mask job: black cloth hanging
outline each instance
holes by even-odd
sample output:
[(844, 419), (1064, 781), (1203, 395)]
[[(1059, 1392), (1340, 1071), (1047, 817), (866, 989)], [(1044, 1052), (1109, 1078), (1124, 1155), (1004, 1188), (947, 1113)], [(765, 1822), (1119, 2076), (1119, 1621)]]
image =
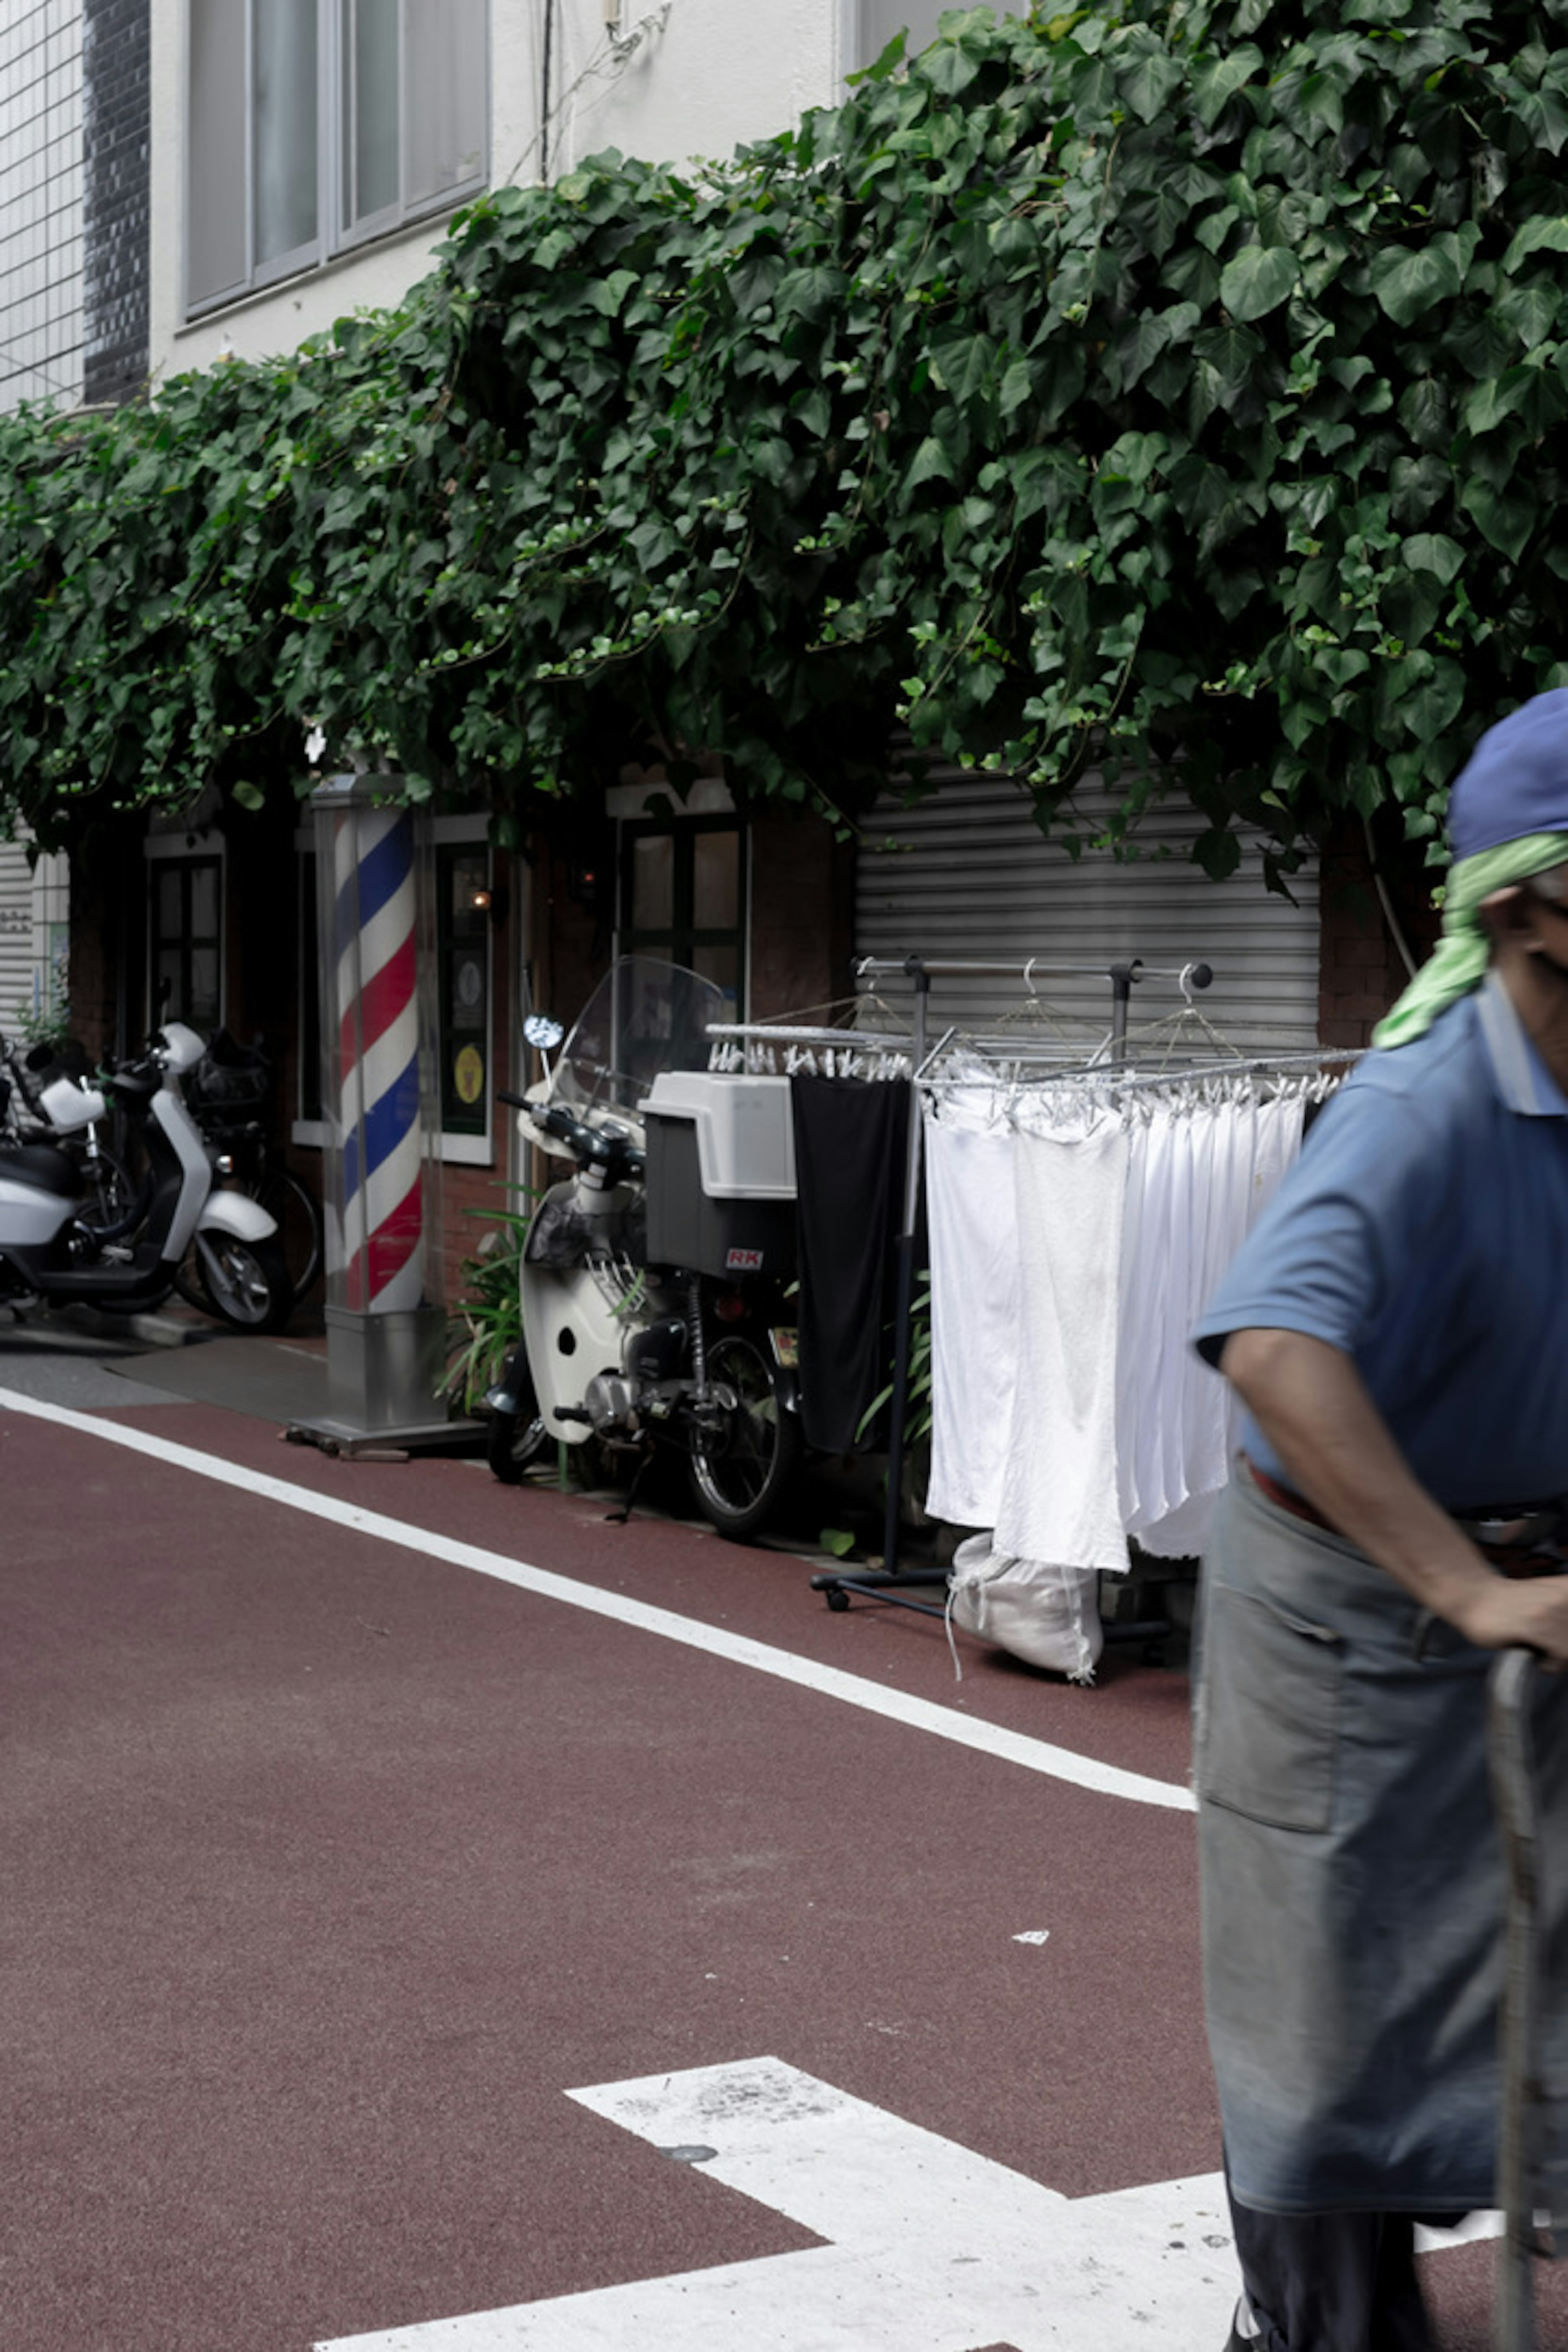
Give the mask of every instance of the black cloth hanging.
[(867, 1410), (891, 1379), (897, 1245), (904, 1202), (910, 1088), (900, 1081), (866, 1082), (795, 1074), (791, 1082), (797, 1192), (800, 1297), (798, 1319), (802, 1427), (808, 1445), (840, 1456), (874, 1448), (885, 1436), (886, 1412), (861, 1435)]

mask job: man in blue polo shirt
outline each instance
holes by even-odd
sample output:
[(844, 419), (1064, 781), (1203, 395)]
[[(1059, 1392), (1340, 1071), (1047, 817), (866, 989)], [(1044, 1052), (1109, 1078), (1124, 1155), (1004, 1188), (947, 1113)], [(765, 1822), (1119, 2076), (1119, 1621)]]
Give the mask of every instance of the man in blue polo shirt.
[[(1448, 2219), (1494, 2202), (1500, 1863), (1487, 1788), (1482, 1696), (1490, 1650), (1521, 1643), (1568, 1664), (1568, 1577), (1534, 1574), (1552, 1556), (1568, 1489), (1568, 689), (1539, 697), (1486, 735), (1451, 793), (1445, 939), (1335, 1102), (1226, 1276), (1195, 1337), (1245, 1404), (1242, 1451), (1205, 1564), (1195, 1745), (1203, 1885), (1205, 1998), (1244, 2288), (1230, 2352), (1426, 2352), (1432, 2342), (1414, 2265), (1414, 2221)], [(1534, 1727), (1547, 1816), (1568, 1821), (1568, 1682), (1549, 1679)], [(1568, 1877), (1548, 1891), (1552, 1943), (1568, 1929)]]

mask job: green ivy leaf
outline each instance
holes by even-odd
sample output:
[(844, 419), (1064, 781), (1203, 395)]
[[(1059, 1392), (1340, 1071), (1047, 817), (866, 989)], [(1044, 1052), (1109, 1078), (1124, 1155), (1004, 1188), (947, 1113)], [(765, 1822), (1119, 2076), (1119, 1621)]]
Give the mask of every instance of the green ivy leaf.
[(1463, 551), (1453, 540), (1442, 534), (1416, 533), (1406, 539), (1403, 548), (1404, 560), (1410, 569), (1432, 572), (1446, 586), (1451, 584), (1463, 568)]
[(1461, 505), (1474, 519), (1487, 542), (1517, 563), (1537, 522), (1539, 508), (1535, 496), (1523, 487), (1497, 488), (1477, 476), (1467, 481), (1460, 494)]
[(1242, 248), (1222, 269), (1219, 286), (1220, 299), (1237, 323), (1246, 323), (1266, 315), (1289, 299), (1301, 277), (1299, 257), (1285, 247), (1250, 245)]
[(1408, 326), (1440, 301), (1455, 298), (1461, 289), (1458, 270), (1454, 257), (1447, 252), (1426, 247), (1415, 250), (1390, 247), (1373, 257), (1371, 267), (1371, 281), (1374, 294), (1386, 314), (1401, 326)]

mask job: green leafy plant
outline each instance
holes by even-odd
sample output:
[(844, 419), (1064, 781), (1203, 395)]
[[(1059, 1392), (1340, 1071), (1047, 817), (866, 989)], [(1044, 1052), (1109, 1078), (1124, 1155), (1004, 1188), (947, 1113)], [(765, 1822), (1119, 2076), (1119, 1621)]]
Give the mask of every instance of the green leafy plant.
[(320, 725), (331, 765), (361, 760), (406, 799), (479, 802), (507, 845), (553, 800), (616, 775), (627, 757), (663, 761), (679, 797), (703, 751), (722, 753), (749, 790), (855, 819), (907, 729), (915, 790), (928, 761), (1009, 769), (1075, 845), (1072, 792), (1091, 765), (1119, 785), (1107, 845), (1130, 855), (1150, 801), (1179, 790), (1198, 812), (1192, 852), (1211, 875), (1236, 867), (1238, 819), (1262, 825), (1268, 878), (1280, 886), (1340, 814), (1392, 806), (1436, 855), (1446, 782), (1468, 739), (1531, 690), (1568, 681), (1568, 0), (1125, 0), (1103, 9), (1006, 18), (959, 8), (921, 57), (894, 47), (835, 110), (689, 173), (603, 155), (549, 188), (501, 187), (458, 217), (432, 275), (395, 312), (348, 319), (286, 360), (221, 363), (110, 416), (0, 418), (0, 820), (64, 845), (94, 811), (187, 803), (211, 782), (240, 810), (307, 784), (304, 731)]
[[(909, 1363), (903, 1436), (905, 1453), (911, 1454), (929, 1441), (932, 1427), (932, 1366), (930, 1271), (919, 1275), (911, 1300), (909, 1337)], [(896, 1381), (896, 1373), (866, 1409), (857, 1433), (863, 1438), (893, 1397)], [(895, 1334), (889, 1343), (897, 1346)]]
[(59, 1054), (70, 1041), (70, 1016), (68, 1002), (57, 983), (41, 1005), (25, 998), (16, 1003), (14, 1019), (16, 1034), (27, 1046), (47, 1045)]
[[(521, 1274), (530, 1212), (469, 1211), (489, 1220), (489, 1227), (475, 1252), (462, 1263), (463, 1292), (458, 1302), (441, 1393), (469, 1413), (500, 1379), (521, 1339)], [(526, 1187), (509, 1186), (511, 1192), (526, 1192)]]

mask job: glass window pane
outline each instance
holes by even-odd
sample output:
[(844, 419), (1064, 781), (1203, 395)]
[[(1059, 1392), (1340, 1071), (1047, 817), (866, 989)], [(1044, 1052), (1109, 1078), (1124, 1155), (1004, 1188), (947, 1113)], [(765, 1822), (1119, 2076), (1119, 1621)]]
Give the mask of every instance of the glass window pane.
[(183, 939), (184, 931), (182, 869), (178, 865), (170, 862), (160, 864), (156, 870), (156, 933), (160, 944)]
[(316, 935), (317, 861), (313, 849), (300, 854), (299, 868), (300, 1012), (298, 1072), (300, 1118), (304, 1120), (317, 1120), (322, 1117), (320, 961)]
[(194, 304), (246, 283), (245, 0), (191, 0), (187, 226), (187, 299)]
[(170, 947), (160, 950), (154, 962), (154, 1018), (185, 1017), (183, 1007), (184, 989), (183, 956), (178, 949)]
[(694, 947), (690, 966), (700, 975), (715, 982), (724, 992), (732, 1009), (739, 1006), (739, 950), (736, 944), (710, 944)]
[(345, 42), (348, 57), (343, 92), (345, 113), (343, 142), (349, 182), (344, 215), (349, 226), (398, 204), (400, 192), (399, 32), (401, 0), (344, 0)]
[(473, 906), (474, 892), (489, 886), (489, 858), (483, 845), (447, 845), (438, 850), (437, 944), (441, 969), (440, 1013), (441, 1124), (445, 1133), (482, 1136), (487, 1130), (489, 1086), (488, 1057), (491, 943), (487, 912)]
[(693, 925), (698, 930), (735, 929), (739, 919), (740, 890), (739, 833), (727, 831), (698, 833), (693, 836)]
[(216, 948), (205, 947), (193, 950), (190, 956), (189, 998), (184, 1016), (189, 1024), (205, 1035), (217, 1026), (219, 1011), (218, 957)]
[(485, 166), (487, 114), (485, 0), (403, 0), (407, 81), (405, 201), (413, 205), (480, 178)]
[(318, 130), (317, 100), (319, 71), (316, 0), (253, 0), (253, 157), (256, 261), (261, 265), (313, 242), (316, 236)]
[(483, 1031), (487, 1024), (487, 956), (482, 941), (454, 948), (449, 953), (447, 998), (449, 1022), (454, 1030), (465, 1032)]
[(218, 867), (215, 863), (204, 863), (190, 867), (191, 892), (189, 923), (192, 939), (213, 940), (218, 934)]
[(488, 861), (483, 851), (460, 854), (453, 858), (450, 867), (448, 915), (453, 938), (482, 938), (488, 920), (486, 909), (474, 904), (477, 894), (488, 890)]
[(668, 930), (674, 920), (674, 840), (668, 834), (655, 834), (633, 839), (629, 928), (637, 932)]

